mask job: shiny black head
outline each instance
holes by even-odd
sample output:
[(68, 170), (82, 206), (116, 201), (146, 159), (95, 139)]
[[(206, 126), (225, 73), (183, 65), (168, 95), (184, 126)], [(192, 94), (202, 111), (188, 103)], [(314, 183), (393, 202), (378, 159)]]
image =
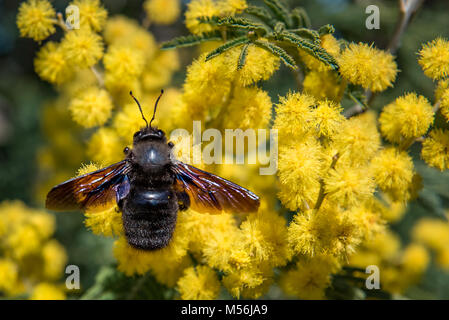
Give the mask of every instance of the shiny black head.
[(138, 100), (130, 93), (136, 102), (143, 118), (147, 125), (135, 133), (133, 137), (133, 150), (125, 149), (125, 153), (127, 154), (127, 158), (131, 160), (133, 164), (145, 172), (152, 173), (156, 171), (164, 169), (167, 165), (171, 163), (171, 150), (173, 146), (173, 143), (168, 143), (164, 132), (156, 127), (152, 127), (151, 124), (154, 119), (158, 102), (163, 92), (161, 89), (161, 94), (158, 98), (155, 105), (153, 116), (149, 125), (144, 116)]

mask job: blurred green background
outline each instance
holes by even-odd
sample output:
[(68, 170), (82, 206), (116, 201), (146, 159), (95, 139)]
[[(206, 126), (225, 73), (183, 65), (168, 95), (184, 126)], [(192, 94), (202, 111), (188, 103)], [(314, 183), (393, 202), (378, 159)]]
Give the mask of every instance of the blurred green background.
[[(0, 201), (8, 199), (21, 199), (30, 206), (41, 207), (42, 203), (36, 203), (33, 196), (36, 179), (36, 150), (46, 143), (40, 129), (42, 103), (57, 95), (51, 86), (40, 80), (33, 70), (33, 61), (38, 45), (33, 40), (19, 38), (15, 20), (20, 1), (0, 0)], [(336, 36), (355, 42), (361, 41), (375, 44), (378, 48), (385, 48), (393, 33), (398, 17), (397, 1), (304, 0), (298, 1), (290, 0), (290, 7), (303, 6), (310, 15), (314, 28), (329, 23), (336, 27)], [(401, 71), (394, 87), (376, 97), (372, 105), (376, 110), (405, 92), (414, 91), (433, 100), (434, 83), (424, 76), (416, 60), (416, 53), (423, 43), (440, 36), (449, 38), (449, 0), (427, 0), (412, 21), (402, 39), (402, 45), (397, 53), (397, 62)], [(82, 289), (88, 289), (92, 284), (100, 266), (113, 262), (111, 246), (112, 240), (93, 236), (83, 225), (83, 217), (79, 214), (61, 214), (57, 216), (57, 230), (56, 237), (66, 248), (69, 255), (69, 264), (77, 264), (81, 270)], [(410, 227), (423, 215), (444, 218), (444, 208), (449, 208), (449, 172), (441, 173), (424, 165), (419, 158), (419, 146), (415, 146), (412, 152), (418, 172), (424, 177), (424, 187), (418, 199), (411, 203), (404, 218), (392, 228), (408, 243)], [(408, 291), (406, 296), (412, 298), (426, 298), (449, 299), (449, 274), (432, 265), (427, 271), (421, 283)], [(110, 15), (123, 14), (139, 20), (144, 16), (140, 0), (104, 0), (104, 4)], [(287, 69), (282, 68), (273, 79), (264, 84), (275, 102), (290, 89), (294, 89), (295, 83)], [(151, 27), (151, 31), (159, 42), (187, 33), (181, 18), (178, 22), (167, 27)], [(380, 30), (366, 30), (365, 25), (365, 7), (375, 3), (380, 9)], [(174, 86), (181, 86), (186, 68), (195, 54), (194, 50), (182, 49), (181, 54), (183, 66), (174, 78)], [(63, 11), (68, 2), (56, 0), (52, 2), (58, 11)], [(436, 119), (441, 127), (448, 126), (442, 119)], [(183, 10), (188, 2), (183, 0)]]

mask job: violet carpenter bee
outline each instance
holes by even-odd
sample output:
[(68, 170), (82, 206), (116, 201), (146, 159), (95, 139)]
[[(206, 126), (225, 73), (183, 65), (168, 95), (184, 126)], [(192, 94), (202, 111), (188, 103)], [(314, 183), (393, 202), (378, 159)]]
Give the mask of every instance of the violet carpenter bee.
[(172, 142), (168, 142), (164, 131), (150, 125), (155, 117), (158, 102), (162, 95), (162, 91), (155, 104), (152, 120), (148, 123), (136, 98), (129, 92), (136, 102), (146, 126), (135, 133), (133, 139), (133, 147), (124, 149), (125, 159), (102, 169), (66, 181), (52, 188), (47, 196), (46, 205), (48, 209), (61, 211), (74, 210), (87, 210), (97, 212), (110, 208), (116, 202), (122, 213), (123, 226), (128, 243), (135, 248), (150, 250), (158, 249), (167, 246), (173, 234), (179, 209), (184, 210), (190, 207), (196, 211), (206, 213), (239, 212), (243, 213), (257, 211), (259, 206), (259, 198), (252, 192), (227, 180), (174, 159), (172, 150), (174, 146)]

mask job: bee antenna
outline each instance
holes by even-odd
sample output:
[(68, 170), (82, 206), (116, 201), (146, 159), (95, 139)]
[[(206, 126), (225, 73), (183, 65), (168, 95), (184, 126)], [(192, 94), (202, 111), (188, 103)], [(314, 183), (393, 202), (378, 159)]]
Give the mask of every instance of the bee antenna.
[[(143, 119), (146, 123), (146, 125), (147, 129), (149, 125), (148, 126), (148, 122), (144, 116), (141, 106), (139, 102), (134, 96), (131, 90), (130, 93), (130, 94), (133, 99), (134, 99), (138, 106)], [(151, 125), (151, 122), (150, 123)]]
[(155, 118), (156, 111), (158, 103), (161, 97), (164, 92), (163, 88), (162, 90), (161, 88), (161, 92), (159, 96), (156, 101), (153, 114), (152, 119), (150, 120), (150, 124), (149, 124), (151, 128), (151, 124), (152, 122)]

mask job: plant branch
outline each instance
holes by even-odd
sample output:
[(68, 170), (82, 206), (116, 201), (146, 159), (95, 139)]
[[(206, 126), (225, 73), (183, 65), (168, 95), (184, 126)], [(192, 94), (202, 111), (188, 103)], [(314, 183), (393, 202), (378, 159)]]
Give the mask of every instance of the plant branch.
[[(315, 209), (318, 210), (321, 206), (323, 202), (326, 195), (324, 186), (324, 182), (322, 178), (320, 182), (320, 186), (319, 195), (317, 201), (315, 205)], [(330, 166), (330, 169), (334, 169), (337, 162), (340, 156), (338, 152), (337, 155), (336, 153), (332, 158), (332, 162)]]
[(400, 46), (402, 37), (409, 23), (414, 15), (422, 4), (423, 4), (424, 0), (398, 0), (400, 12), (399, 13), (399, 18), (395, 30), (391, 39), (387, 47), (391, 54), (395, 54)]

